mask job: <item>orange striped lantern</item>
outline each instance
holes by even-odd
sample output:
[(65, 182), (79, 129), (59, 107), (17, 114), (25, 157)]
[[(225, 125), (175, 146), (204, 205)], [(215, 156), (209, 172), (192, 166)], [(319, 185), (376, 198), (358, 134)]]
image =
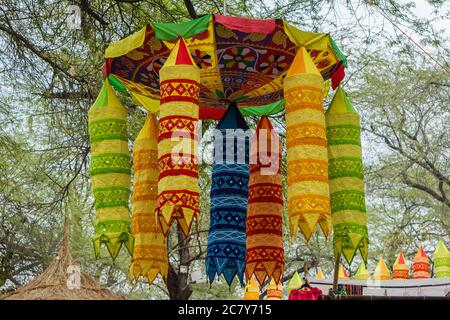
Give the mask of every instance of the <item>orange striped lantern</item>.
[(393, 266), (393, 279), (396, 280), (404, 280), (408, 279), (409, 275), (409, 269), (408, 265), (407, 265), (404, 257), (403, 252), (400, 252)]
[(324, 85), (323, 79), (305, 48), (300, 47), (284, 81), (284, 94), (286, 106), (286, 133), (287, 155), (287, 180), (288, 188), (287, 192), (290, 233), (292, 237), (296, 235), (298, 228), (308, 242), (318, 223), (327, 238), (331, 229), (331, 216), (328, 177), (328, 158), (325, 117), (323, 105)]
[(430, 278), (430, 264), (429, 259), (424, 250), (422, 246), (420, 246), (414, 258), (413, 265), (413, 278), (415, 279)]

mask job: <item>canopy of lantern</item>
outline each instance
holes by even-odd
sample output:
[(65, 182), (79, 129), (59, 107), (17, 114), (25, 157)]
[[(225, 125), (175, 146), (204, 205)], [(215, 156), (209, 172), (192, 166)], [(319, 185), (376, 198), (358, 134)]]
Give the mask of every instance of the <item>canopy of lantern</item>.
[(200, 103), (200, 119), (220, 119), (230, 102), (237, 102), (243, 115), (269, 115), (278, 113), (284, 109), (283, 91), (283, 80), (300, 46), (305, 46), (316, 66), (325, 80), (332, 78), (334, 83), (339, 83), (343, 76), (343, 70), (346, 64), (345, 58), (333, 41), (329, 34), (302, 31), (280, 19), (262, 20), (215, 15), (204, 16), (194, 20), (176, 24), (163, 24), (157, 23), (147, 25), (137, 32), (119, 41), (111, 43), (105, 52), (106, 61), (103, 71), (109, 78), (112, 84), (118, 89), (128, 93), (151, 112), (157, 112), (159, 108), (160, 86), (159, 71), (167, 59), (178, 38), (183, 36), (193, 58), (201, 71)]

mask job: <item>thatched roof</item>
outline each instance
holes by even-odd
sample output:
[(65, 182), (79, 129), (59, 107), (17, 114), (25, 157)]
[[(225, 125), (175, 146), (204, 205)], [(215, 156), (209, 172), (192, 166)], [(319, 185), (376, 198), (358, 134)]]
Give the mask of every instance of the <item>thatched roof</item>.
[(92, 277), (81, 270), (80, 275), (79, 290), (75, 281), (73, 286), (70, 281), (68, 286), (68, 281), (71, 274), (67, 272), (77, 268), (75, 261), (70, 253), (68, 237), (68, 225), (66, 220), (64, 229), (63, 239), (57, 256), (49, 266), (40, 275), (24, 286), (19, 288), (13, 292), (0, 296), (0, 300), (94, 300), (125, 300), (124, 296), (114, 293), (108, 289), (102, 288), (98, 282)]

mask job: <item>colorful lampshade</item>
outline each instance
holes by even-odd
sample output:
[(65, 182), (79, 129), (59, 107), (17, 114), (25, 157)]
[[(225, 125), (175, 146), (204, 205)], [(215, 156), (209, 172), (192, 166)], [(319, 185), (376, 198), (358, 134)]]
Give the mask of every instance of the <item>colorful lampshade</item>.
[(396, 280), (405, 280), (409, 278), (409, 268), (404, 257), (403, 252), (400, 252), (394, 263), (393, 268), (393, 279)]
[(283, 204), (281, 162), (281, 143), (268, 117), (262, 117), (258, 124), (251, 144), (249, 190), (246, 232), (246, 276), (248, 280), (254, 275), (262, 287), (266, 278), (272, 278), (278, 283), (284, 271), (284, 250), (282, 234), (283, 218)]
[(108, 80), (105, 81), (98, 97), (88, 112), (89, 130), (91, 153), (90, 170), (91, 180), (95, 202), (96, 217), (95, 222), (95, 235), (93, 239), (95, 257), (99, 258), (101, 245), (105, 244), (113, 260), (116, 258), (123, 244), (131, 255), (133, 248), (133, 237), (131, 233), (130, 214), (128, 201), (130, 193), (130, 175), (131, 169), (130, 156), (128, 148), (127, 128), (126, 124), (127, 118), (127, 110), (122, 104), (113, 91)]
[(315, 278), (321, 280), (325, 279), (324, 273), (323, 273), (321, 268), (319, 267), (318, 266), (318, 270), (316, 275)]
[(184, 21), (178, 24), (158, 23), (148, 24), (140, 30), (124, 39), (110, 44), (105, 53), (107, 60), (103, 71), (133, 95), (138, 95), (152, 101), (155, 106), (154, 113), (159, 109), (159, 71), (166, 60), (178, 37), (183, 37), (189, 50), (200, 70), (201, 91), (199, 99), (200, 105), (200, 118), (220, 119), (226, 108), (223, 100), (238, 101), (243, 114), (258, 116), (274, 114), (284, 109), (283, 96), (283, 79), (301, 45), (305, 45), (317, 68), (325, 79), (332, 79), (333, 86), (343, 78), (343, 70), (346, 63), (346, 59), (328, 33), (316, 33), (303, 31), (280, 19), (252, 19), (214, 14), (206, 15), (191, 21)]
[(236, 275), (243, 285), (244, 278), (246, 251), (246, 217), (248, 200), (249, 160), (249, 148), (251, 136), (247, 136), (248, 127), (236, 104), (231, 104), (216, 128), (214, 143), (214, 162), (212, 170), (212, 180), (210, 196), (210, 227), (208, 237), (208, 243), (206, 259), (206, 270), (211, 284), (216, 276), (223, 275), (230, 286)]
[(244, 289), (244, 300), (259, 300), (259, 286), (255, 279), (252, 277), (248, 282)]
[(186, 47), (184, 40), (180, 38), (159, 73), (160, 79), (160, 127), (158, 147), (159, 170), (158, 193), (158, 200), (156, 214), (164, 235), (168, 233), (171, 223), (176, 220), (184, 235), (188, 236), (193, 219), (197, 218), (199, 214), (198, 158), (197, 157), (198, 139), (197, 128), (199, 115), (198, 102), (200, 87), (200, 71)]
[(342, 264), (340, 264), (338, 274), (338, 279), (343, 280), (349, 280), (350, 278), (347, 272)]
[(384, 259), (385, 258), (381, 258), (378, 263), (376, 267), (373, 275), (373, 279), (376, 280), (390, 280), (391, 278), (391, 274), (388, 268)]
[(362, 154), (360, 135), (360, 118), (357, 112), (353, 107), (342, 88), (338, 87), (329, 108), (325, 114), (327, 129), (330, 198), (333, 227), (333, 236), (334, 256), (343, 255), (350, 265), (358, 249), (364, 262), (367, 263), (368, 243), (367, 221), (364, 188)]
[(303, 283), (300, 276), (299, 275), (297, 271), (293, 274), (293, 275), (291, 279), (288, 284), (288, 295), (290, 294), (291, 290), (295, 289), (299, 289), (302, 285)]
[(283, 287), (281, 282), (280, 282), (277, 284), (273, 278), (270, 281), (270, 282), (267, 287), (267, 300), (282, 300), (283, 296)]
[(450, 254), (443, 241), (441, 239), (438, 243), (437, 247), (433, 255), (434, 267), (434, 276), (437, 278), (445, 278), (450, 277)]
[(364, 262), (362, 262), (359, 267), (356, 273), (353, 277), (354, 280), (369, 280), (370, 276), (370, 275), (367, 270)]
[(157, 188), (159, 172), (158, 165), (158, 156), (157, 145), (159, 126), (155, 115), (151, 114), (147, 117), (143, 127), (134, 142), (133, 151), (133, 161), (134, 171), (132, 205), (132, 232), (135, 240), (134, 245), (132, 261), (129, 268), (131, 279), (137, 280), (140, 277), (146, 277), (150, 285), (154, 280), (159, 273), (166, 281), (168, 272), (168, 262), (165, 238), (156, 220), (155, 211), (158, 191)]
[(426, 278), (430, 278), (430, 263), (429, 259), (424, 250), (422, 246), (420, 246), (417, 253), (416, 254), (413, 261), (413, 278), (416, 279)]
[(288, 211), (291, 236), (295, 236), (299, 227), (302, 233), (308, 241), (315, 230), (318, 223), (326, 237), (331, 232), (331, 217), (328, 178), (328, 158), (325, 119), (323, 105), (323, 97), (324, 81), (305, 48), (300, 47), (284, 81), (284, 94), (286, 106), (286, 133), (287, 155)]

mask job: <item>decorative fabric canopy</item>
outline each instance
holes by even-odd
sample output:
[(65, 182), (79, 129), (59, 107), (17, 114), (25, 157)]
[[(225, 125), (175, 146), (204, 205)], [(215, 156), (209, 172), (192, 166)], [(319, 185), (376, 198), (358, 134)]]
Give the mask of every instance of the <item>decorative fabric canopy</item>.
[(360, 136), (360, 118), (357, 112), (353, 107), (342, 88), (338, 87), (329, 108), (325, 113), (328, 147), (330, 199), (333, 225), (333, 240), (335, 259), (341, 252), (350, 265), (358, 249), (363, 259), (367, 263), (368, 245), (367, 218), (366, 213), (363, 172), (362, 154)]
[(283, 296), (283, 287), (281, 282), (280, 282), (277, 284), (273, 278), (270, 281), (270, 282), (267, 287), (267, 300), (282, 300)]
[(198, 123), (198, 104), (200, 72), (189, 53), (183, 40), (180, 39), (160, 71), (161, 80), (160, 87), (161, 95), (160, 128), (158, 142), (159, 176), (158, 185), (158, 201), (156, 211), (158, 220), (164, 234), (167, 235), (172, 221), (176, 220), (184, 235), (188, 235), (193, 219), (197, 218), (199, 213), (198, 158), (197, 159), (198, 139), (197, 127)]
[(134, 245), (132, 261), (129, 268), (131, 279), (137, 280), (141, 276), (147, 278), (149, 284), (151, 284), (159, 273), (166, 281), (168, 272), (168, 260), (166, 246), (166, 241), (161, 229), (156, 219), (155, 212), (158, 191), (157, 188), (159, 172), (158, 167), (158, 160), (157, 145), (159, 126), (155, 115), (149, 114), (140, 132), (134, 142), (133, 151), (133, 161), (134, 171), (132, 203), (132, 232), (135, 240)]
[(376, 280), (390, 280), (391, 278), (391, 274), (388, 268), (384, 259), (385, 258), (381, 258), (378, 263), (376, 267), (373, 275), (373, 279)]
[(284, 270), (284, 250), (282, 234), (283, 218), (283, 204), (281, 162), (281, 142), (268, 117), (263, 117), (258, 123), (251, 147), (249, 190), (246, 233), (247, 237), (246, 260), (246, 276), (248, 280), (254, 275), (262, 287), (266, 278), (274, 278), (278, 284)]
[(95, 202), (96, 217), (95, 222), (95, 235), (93, 239), (95, 257), (99, 258), (101, 245), (105, 244), (112, 258), (116, 258), (123, 243), (131, 255), (133, 248), (133, 236), (131, 235), (130, 216), (128, 201), (130, 193), (130, 174), (131, 168), (127, 134), (127, 110), (116, 96), (107, 79), (104, 84), (98, 97), (88, 112), (89, 130), (91, 153), (90, 172)]
[(214, 143), (214, 162), (212, 170), (212, 183), (210, 195), (210, 225), (206, 261), (206, 271), (211, 284), (216, 276), (224, 275), (227, 282), (230, 286), (236, 274), (242, 285), (244, 278), (246, 251), (246, 217), (248, 200), (249, 156), (250, 137), (246, 136), (247, 125), (236, 104), (231, 104), (216, 128)]
[(355, 280), (368, 280), (370, 277), (370, 275), (367, 270), (364, 262), (362, 262), (359, 267), (356, 273), (353, 278)]
[(414, 258), (413, 263), (413, 278), (416, 279), (426, 278), (430, 278), (430, 262), (428, 257), (422, 247), (421, 244)]
[(284, 107), (282, 80), (290, 66), (299, 47), (306, 47), (316, 66), (325, 80), (332, 78), (334, 87), (344, 76), (345, 58), (336, 45), (329, 34), (302, 31), (282, 20), (262, 20), (223, 16), (216, 14), (177, 24), (158, 24), (148, 25), (126, 38), (110, 44), (106, 51), (104, 73), (112, 78), (117, 87), (127, 91), (138, 101), (149, 100), (147, 105), (152, 113), (159, 109), (159, 72), (179, 36), (185, 39), (190, 52), (201, 72), (200, 118), (210, 118), (219, 119), (223, 114), (228, 102), (238, 102), (241, 109), (251, 108), (248, 113), (254, 115), (268, 115), (282, 111)]
[(300, 48), (284, 81), (284, 89), (286, 104), (286, 133), (288, 181), (288, 208), (290, 231), (291, 236), (295, 236), (299, 227), (302, 233), (308, 241), (315, 230), (318, 223), (327, 238), (331, 230), (331, 217), (328, 178), (328, 159), (325, 120), (323, 105), (323, 79), (321, 75), (304, 47)]
[(396, 280), (404, 280), (408, 279), (409, 275), (409, 268), (404, 257), (403, 252), (400, 252), (397, 258), (394, 263), (393, 268), (393, 279)]
[(450, 277), (450, 253), (442, 240), (439, 240), (437, 247), (433, 255), (434, 267), (434, 276), (437, 278), (443, 278)]

